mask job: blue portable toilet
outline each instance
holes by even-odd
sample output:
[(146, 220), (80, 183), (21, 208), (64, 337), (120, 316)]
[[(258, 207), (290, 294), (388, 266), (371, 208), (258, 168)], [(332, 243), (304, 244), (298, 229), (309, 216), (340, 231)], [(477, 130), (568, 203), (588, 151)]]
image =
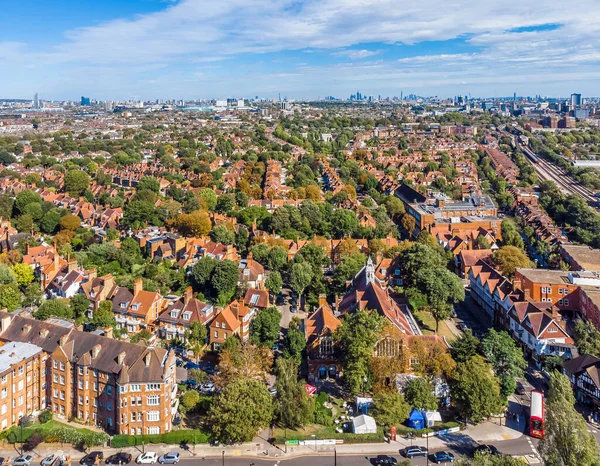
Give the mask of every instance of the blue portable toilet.
[(416, 409), (413, 409), (410, 414), (407, 423), (409, 428), (418, 429), (423, 429), (425, 425), (425, 417), (422, 412)]

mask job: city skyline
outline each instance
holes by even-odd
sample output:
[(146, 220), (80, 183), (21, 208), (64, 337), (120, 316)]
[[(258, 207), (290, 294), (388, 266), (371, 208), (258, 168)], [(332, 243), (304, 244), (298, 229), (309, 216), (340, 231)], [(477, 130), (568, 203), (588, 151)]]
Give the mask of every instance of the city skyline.
[(99, 7), (70, 0), (40, 4), (33, 0), (5, 5), (6, 18), (12, 18), (0, 34), (0, 59), (11, 72), (0, 77), (1, 98), (28, 98), (35, 93), (48, 100), (75, 100), (83, 94), (101, 100), (123, 100), (135, 95), (141, 99), (199, 99), (233, 95), (274, 97), (280, 94), (296, 99), (311, 99), (332, 95), (343, 98), (363, 88), (366, 95), (399, 95), (402, 89), (411, 93), (444, 97), (469, 94), (492, 97), (538, 94), (567, 97), (574, 91), (587, 96), (596, 95), (594, 81), (600, 77), (599, 22), (600, 5), (588, 0), (573, 1), (572, 7), (588, 13), (584, 15), (565, 15), (563, 3), (553, 0), (545, 3), (543, 9), (529, 0), (505, 2), (500, 9), (497, 1), (483, 1), (475, 5), (461, 1), (450, 9), (437, 0), (427, 0), (408, 7), (392, 2), (358, 2), (351, 0), (242, 2), (234, 0), (214, 4), (198, 0), (163, 1), (151, 0), (106, 1)]

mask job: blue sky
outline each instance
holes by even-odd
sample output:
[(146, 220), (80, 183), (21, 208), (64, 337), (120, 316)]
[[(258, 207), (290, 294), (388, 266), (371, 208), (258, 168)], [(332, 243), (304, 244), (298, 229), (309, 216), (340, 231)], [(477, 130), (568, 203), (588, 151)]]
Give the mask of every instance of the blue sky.
[(160, 98), (275, 97), (280, 93), (291, 98), (344, 97), (359, 90), (365, 95), (400, 95), (400, 91), (422, 95), (451, 96), (470, 93), (474, 96), (535, 95), (565, 96), (578, 91), (587, 96), (598, 95), (596, 83), (600, 77), (600, 3), (596, 0), (571, 0), (567, 15), (563, 0), (453, 0), (422, 0), (410, 3), (393, 0), (24, 0), (3, 3), (0, 33), (0, 67), (11, 73), (0, 73), (0, 98), (29, 98), (37, 91), (44, 99), (78, 99), (82, 94), (97, 99)]

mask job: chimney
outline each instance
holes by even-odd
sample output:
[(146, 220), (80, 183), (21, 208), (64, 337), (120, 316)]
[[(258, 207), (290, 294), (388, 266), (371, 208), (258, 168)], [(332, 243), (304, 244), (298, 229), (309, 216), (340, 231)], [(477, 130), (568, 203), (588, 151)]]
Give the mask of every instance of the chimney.
[(67, 268), (68, 272), (70, 272), (76, 269), (78, 264), (76, 260), (70, 260), (68, 263)]
[(117, 358), (117, 363), (120, 365), (122, 365), (124, 361), (126, 354), (126, 352), (120, 352)]
[(97, 278), (97, 269), (93, 268), (95, 269), (88, 270), (87, 273), (87, 280), (90, 281), (95, 280), (93, 279)]
[(327, 304), (326, 296), (325, 294), (321, 294), (319, 295), (318, 304), (319, 308)]
[(61, 336), (59, 340), (59, 346), (63, 346), (67, 343), (68, 339), (68, 334), (64, 334), (66, 335)]
[(229, 306), (231, 311), (237, 320), (239, 321), (239, 307), (240, 305), (238, 301), (234, 301)]
[(39, 334), (42, 338), (46, 338), (48, 336), (49, 332), (49, 330), (47, 329), (42, 329), (39, 333)]
[(141, 277), (139, 278), (137, 278), (134, 283), (133, 294), (135, 296), (141, 291), (143, 290), (143, 281)]
[(150, 352), (146, 352), (148, 353), (144, 356), (144, 361), (146, 366), (150, 366), (151, 356)]
[(104, 336), (107, 338), (114, 338), (114, 331), (113, 327), (109, 325), (110, 326), (105, 327), (104, 330)]
[(31, 324), (25, 324), (22, 329), (22, 333), (24, 334), (28, 334), (30, 331), (32, 327)]
[(247, 262), (248, 264), (253, 261), (253, 254), (251, 250), (249, 253), (248, 251), (247, 258)]
[(190, 286), (186, 288), (184, 294), (184, 305), (186, 305), (190, 302), (193, 297), (193, 291), (191, 286)]
[(93, 359), (97, 358), (101, 349), (101, 345), (100, 344), (96, 344), (92, 349), (91, 354)]
[(2, 332), (6, 331), (12, 320), (12, 316), (10, 315), (5, 315), (7, 316), (2, 316), (2, 317), (0, 321), (0, 331)]

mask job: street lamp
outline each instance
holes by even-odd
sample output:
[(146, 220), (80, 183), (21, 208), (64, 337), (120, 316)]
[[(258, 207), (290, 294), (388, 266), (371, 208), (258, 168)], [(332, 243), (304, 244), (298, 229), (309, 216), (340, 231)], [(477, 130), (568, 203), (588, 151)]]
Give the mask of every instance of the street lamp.
[(334, 466), (337, 466), (337, 450), (335, 446), (334, 449)]
[(222, 466), (226, 465), (225, 464), (224, 458), (225, 456), (225, 452), (223, 449), (222, 454)]
[(142, 413), (142, 453), (146, 453), (145, 452), (144, 435), (145, 425), (144, 413)]

